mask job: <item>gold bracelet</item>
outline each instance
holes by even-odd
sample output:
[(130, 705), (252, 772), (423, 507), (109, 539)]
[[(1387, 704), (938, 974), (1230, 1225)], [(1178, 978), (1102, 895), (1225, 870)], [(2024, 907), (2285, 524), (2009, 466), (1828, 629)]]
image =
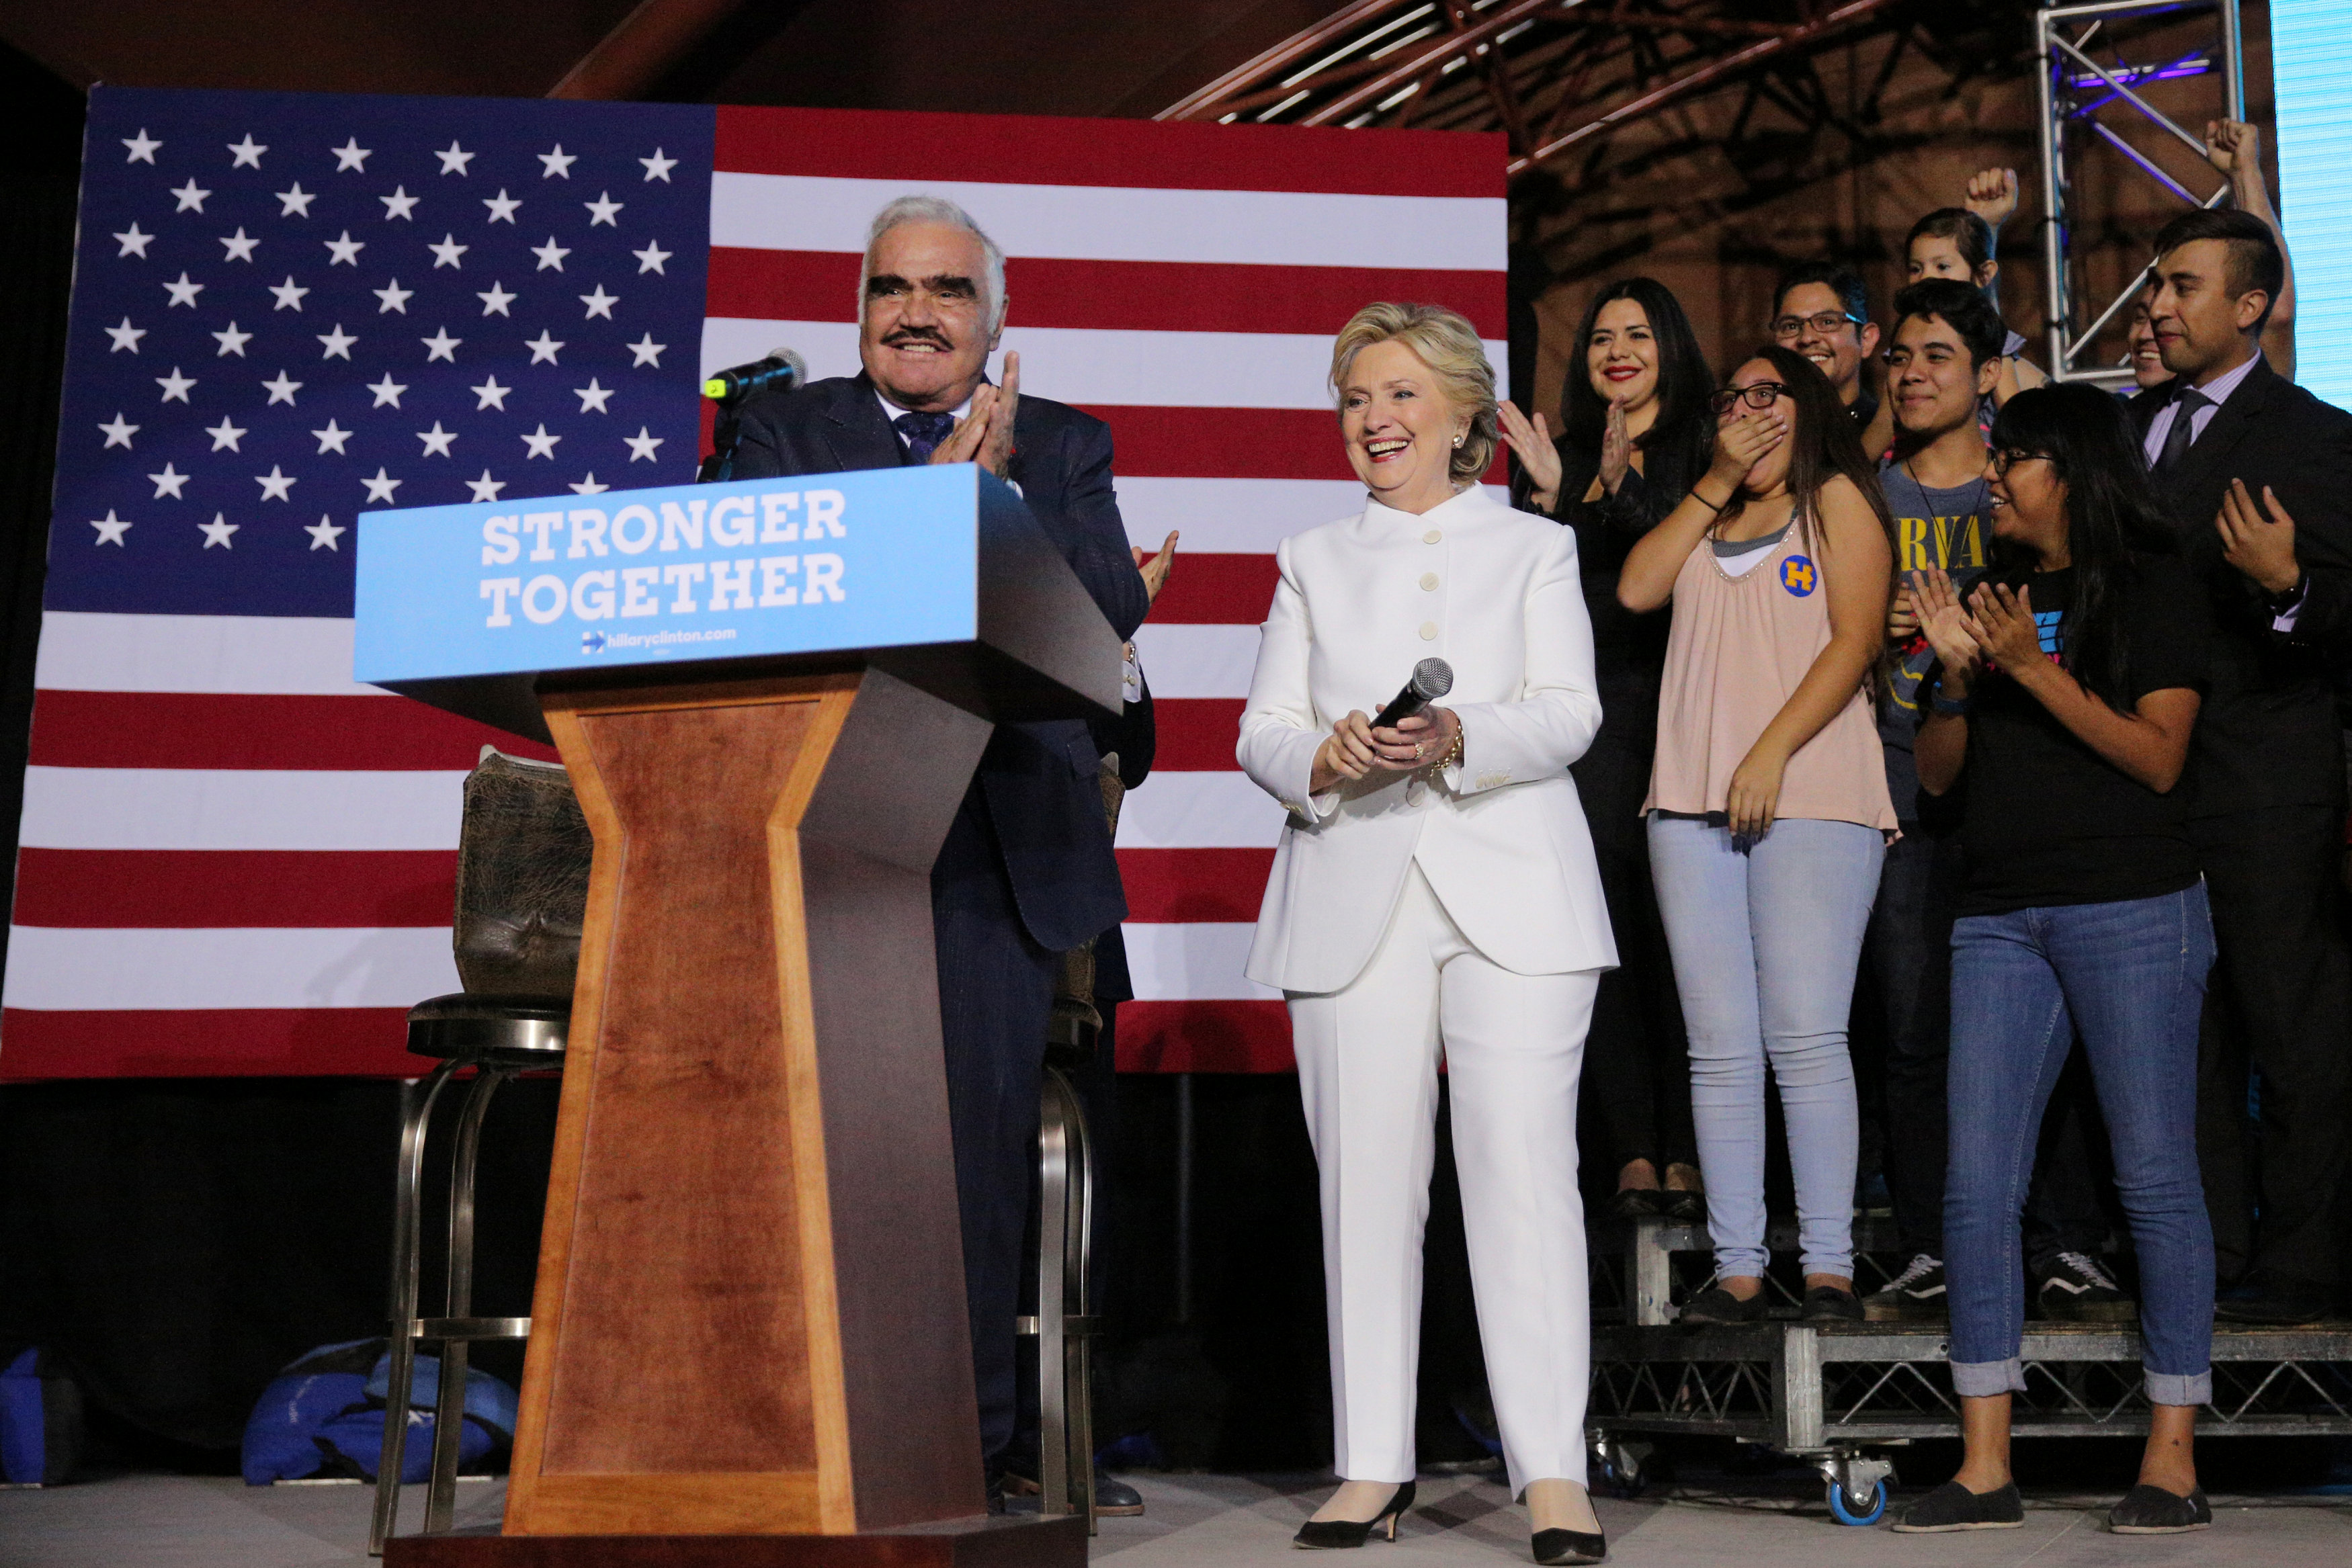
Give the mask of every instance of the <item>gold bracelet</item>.
[(1464, 732), (1457, 724), (1456, 734), (1446, 753), (1433, 765), (1438, 771), (1455, 765), (1460, 761), (1464, 749)]

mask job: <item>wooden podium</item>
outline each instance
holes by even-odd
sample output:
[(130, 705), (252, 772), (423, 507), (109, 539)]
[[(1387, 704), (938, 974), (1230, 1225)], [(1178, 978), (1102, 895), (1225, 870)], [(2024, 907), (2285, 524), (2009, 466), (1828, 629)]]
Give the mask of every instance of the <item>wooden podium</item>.
[[(504, 521), (530, 543), (535, 515), (465, 506), (362, 520), (359, 676), (557, 744), (593, 830), (595, 852), (503, 1531), (394, 1538), (388, 1564), (955, 1565), (1076, 1568), (1085, 1561), (1084, 1519), (988, 1519), (984, 1511), (934, 967), (929, 871), (994, 722), (1117, 711), (1119, 653), (1116, 635), (1015, 495), (991, 476), (956, 467), (597, 496), (553, 527), (607, 543), (650, 536), (614, 516), (682, 519), (670, 561), (641, 544), (646, 562), (747, 583), (780, 555), (688, 539), (684, 518), (810, 517), (815, 496), (835, 503), (825, 549), (767, 580), (825, 575), (835, 596), (730, 609), (725, 639), (689, 624), (625, 645), (674, 651), (616, 663), (610, 633), (549, 617), (566, 662), (520, 671), (477, 591)], [(573, 566), (541, 527), (538, 543), (559, 565), (509, 599), (524, 610), (617, 608), (621, 564)], [(415, 632), (418, 605), (434, 591), (483, 625), (455, 651)], [(400, 618), (413, 649), (370, 643), (370, 614)], [(730, 657), (681, 659), (717, 642)]]

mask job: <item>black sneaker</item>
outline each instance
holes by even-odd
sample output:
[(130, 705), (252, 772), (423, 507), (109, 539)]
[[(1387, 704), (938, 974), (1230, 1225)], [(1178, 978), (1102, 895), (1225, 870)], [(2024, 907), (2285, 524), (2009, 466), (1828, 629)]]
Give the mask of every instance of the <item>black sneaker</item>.
[(1885, 1288), (1864, 1298), (1864, 1317), (1869, 1322), (1940, 1321), (1948, 1317), (1948, 1301), (1944, 1263), (1939, 1260), (1920, 1253)]
[(1899, 1533), (1940, 1533), (1965, 1531), (2017, 1528), (2024, 1522), (2021, 1497), (2013, 1481), (1990, 1493), (1974, 1494), (1956, 1480), (1944, 1483), (1906, 1509), (1891, 1528)]
[(1801, 1321), (1811, 1323), (1858, 1322), (1864, 1321), (1864, 1310), (1862, 1302), (1853, 1291), (1826, 1285), (1809, 1288), (1803, 1296), (1800, 1314)]
[(2152, 1485), (2137, 1485), (2111, 1510), (2106, 1519), (2109, 1531), (2120, 1534), (2169, 1534), (2205, 1529), (2212, 1523), (2210, 1504), (2200, 1488), (2185, 1498)]
[(2040, 1317), (2051, 1321), (2112, 1323), (2136, 1322), (2139, 1312), (2137, 1304), (2098, 1262), (2081, 1251), (2061, 1251), (2042, 1271), (2036, 1292)]
[(1711, 1284), (1683, 1307), (1677, 1321), (1683, 1324), (1713, 1326), (1747, 1323), (1763, 1320), (1768, 1310), (1765, 1293), (1760, 1289), (1755, 1296), (1744, 1301), (1735, 1296), (1720, 1285)]

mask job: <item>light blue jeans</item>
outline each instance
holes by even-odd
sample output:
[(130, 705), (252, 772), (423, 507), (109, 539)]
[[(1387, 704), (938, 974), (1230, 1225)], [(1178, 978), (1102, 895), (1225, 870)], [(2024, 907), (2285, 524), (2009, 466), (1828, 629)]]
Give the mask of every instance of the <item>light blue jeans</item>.
[(1852, 1215), (1859, 1141), (1856, 1101), (1846, 1030), (1859, 955), (1885, 853), (1883, 831), (1852, 822), (1803, 819), (1777, 820), (1760, 840), (1737, 846), (1727, 827), (1653, 814), (1648, 824), (1652, 868), (1690, 1042), (1694, 1119), (1718, 1277), (1762, 1277), (1768, 1260), (1764, 1194), (1765, 1066), (1768, 1060), (1780, 1088), (1799, 1213), (1801, 1267), (1805, 1272), (1852, 1276)]

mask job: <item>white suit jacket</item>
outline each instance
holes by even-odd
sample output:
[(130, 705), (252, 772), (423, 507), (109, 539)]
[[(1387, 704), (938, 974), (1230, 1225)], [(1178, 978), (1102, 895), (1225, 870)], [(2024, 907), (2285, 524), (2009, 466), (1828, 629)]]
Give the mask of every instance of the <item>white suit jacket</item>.
[[(1589, 747), (1601, 719), (1573, 529), (1507, 508), (1474, 486), (1420, 517), (1369, 503), (1363, 514), (1286, 538), (1276, 550), (1279, 577), (1242, 721), (1236, 756), (1244, 773), (1290, 811), (1273, 866), (1245, 973), (1255, 981), (1293, 992), (1331, 992), (1348, 986), (1370, 960), (1415, 860), (1455, 923), (1487, 958), (1513, 972), (1533, 975), (1608, 969), (1617, 959), (1587, 825), (1568, 766)], [(1354, 708), (1376, 715), (1424, 657), (1449, 661), (1455, 681), (1444, 704), (1462, 719), (1465, 754), (1441, 775), (1381, 773), (1309, 798), (1312, 758), (1336, 720)]]

